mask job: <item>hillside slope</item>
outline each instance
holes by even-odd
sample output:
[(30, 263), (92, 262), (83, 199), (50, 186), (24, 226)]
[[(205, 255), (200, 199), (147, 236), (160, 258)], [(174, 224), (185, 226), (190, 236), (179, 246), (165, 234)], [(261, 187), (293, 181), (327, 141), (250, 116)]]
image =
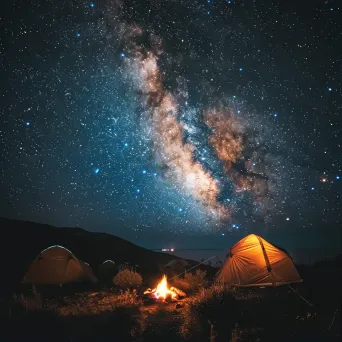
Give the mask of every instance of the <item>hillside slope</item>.
[(133, 265), (138, 265), (138, 271), (143, 275), (148, 275), (158, 274), (163, 266), (172, 260), (179, 257), (163, 253), (154, 252), (141, 247), (119, 237), (104, 233), (98, 233), (90, 232), (80, 228), (59, 228), (49, 225), (4, 218), (0, 218), (0, 224), (2, 236), (1, 241), (0, 256), (3, 264), (2, 273), (2, 281), (0, 287), (10, 287), (20, 282), (29, 265), (42, 250), (52, 245), (60, 245), (70, 250), (80, 259), (90, 264), (95, 272), (100, 264), (107, 259), (113, 260), (118, 264), (126, 262)]

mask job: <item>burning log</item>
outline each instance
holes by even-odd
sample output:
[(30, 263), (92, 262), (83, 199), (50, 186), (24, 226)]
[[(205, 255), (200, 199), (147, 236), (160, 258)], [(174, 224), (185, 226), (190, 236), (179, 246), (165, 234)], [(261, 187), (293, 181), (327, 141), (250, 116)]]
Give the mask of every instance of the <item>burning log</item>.
[(171, 287), (170, 290), (176, 293), (178, 297), (186, 297), (186, 293), (183, 291), (175, 287)]
[(187, 295), (182, 291), (174, 287), (168, 288), (167, 280), (166, 275), (164, 275), (161, 281), (160, 281), (155, 289), (147, 289), (144, 293), (144, 297), (148, 300), (152, 300), (164, 302), (174, 301), (179, 299), (180, 297), (184, 297)]

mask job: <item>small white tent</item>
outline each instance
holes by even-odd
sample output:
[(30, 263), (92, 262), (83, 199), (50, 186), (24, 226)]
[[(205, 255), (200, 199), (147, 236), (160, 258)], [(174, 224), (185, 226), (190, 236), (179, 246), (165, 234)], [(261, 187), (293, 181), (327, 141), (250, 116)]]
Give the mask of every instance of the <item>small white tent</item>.
[(43, 250), (32, 263), (23, 279), (22, 283), (31, 284), (64, 284), (83, 281), (87, 281), (96, 282), (97, 280), (92, 271), (89, 265), (83, 262), (74, 256), (71, 251), (61, 246), (55, 245)]
[(291, 283), (302, 282), (302, 280), (296, 269), (290, 256), (287, 252), (271, 244), (256, 234), (251, 234), (239, 241), (229, 250), (229, 254), (225, 262), (218, 273), (216, 279), (219, 282), (223, 282), (227, 284), (242, 286), (277, 286)]

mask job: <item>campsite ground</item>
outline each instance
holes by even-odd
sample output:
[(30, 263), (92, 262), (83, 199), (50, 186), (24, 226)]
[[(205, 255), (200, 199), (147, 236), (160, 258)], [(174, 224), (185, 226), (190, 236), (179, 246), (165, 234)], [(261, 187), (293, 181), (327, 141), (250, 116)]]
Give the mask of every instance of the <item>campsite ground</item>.
[(218, 288), (199, 289), (198, 293), (189, 291), (189, 297), (175, 303), (164, 304), (160, 303), (145, 304), (139, 291), (120, 292), (116, 290), (86, 291), (77, 294), (53, 295), (37, 291), (32, 295), (20, 294), (2, 299), (2, 321), (5, 327), (0, 333), (0, 341), (143, 341), (154, 342), (162, 338), (164, 342), (183, 341), (209, 341), (210, 331), (209, 321), (213, 322), (217, 335), (216, 341), (228, 341), (226, 334), (229, 324), (233, 330), (233, 341), (340, 341), (340, 312), (336, 311), (341, 295), (341, 284), (339, 279), (340, 259), (335, 261), (318, 263), (314, 266), (299, 267), (305, 283), (292, 286), (293, 290), (286, 286), (275, 288), (257, 288), (223, 291)]
[[(0, 318), (2, 325), (0, 332), (0, 341), (45, 341), (99, 341), (180, 342), (186, 340), (200, 342), (209, 341), (211, 327), (207, 321), (212, 322), (217, 335), (216, 342), (228, 342), (229, 329), (232, 329), (232, 341), (287, 341), (295, 342), (328, 341), (340, 341), (340, 311), (336, 311), (341, 300), (341, 257), (334, 260), (317, 263), (312, 266), (298, 266), (297, 269), (304, 280), (303, 284), (293, 284), (294, 293), (288, 286), (260, 289), (256, 288), (224, 291), (204, 282), (200, 273), (175, 279), (170, 285), (183, 289), (187, 294), (186, 298), (176, 303), (165, 304), (157, 303), (148, 304), (143, 301), (142, 293), (146, 288), (155, 286), (161, 275), (161, 266), (176, 258), (172, 255), (149, 251), (114, 236), (71, 228), (59, 228), (28, 222), (4, 219), (0, 219), (0, 224), (8, 233), (0, 251), (1, 260), (5, 260), (1, 274), (6, 276), (0, 284)], [(40, 251), (53, 244), (59, 244), (69, 249), (82, 260), (86, 261), (96, 269), (105, 259), (115, 260), (117, 264), (137, 265), (144, 282), (136, 291), (121, 291), (110, 284), (105, 286), (101, 283), (89, 288), (59, 287), (39, 288), (33, 293), (31, 288), (18, 286), (28, 267)], [(207, 281), (212, 280), (216, 270), (210, 267), (205, 267)], [(302, 299), (299, 294), (315, 306), (313, 307)], [(17, 246), (13, 254), (13, 240)]]

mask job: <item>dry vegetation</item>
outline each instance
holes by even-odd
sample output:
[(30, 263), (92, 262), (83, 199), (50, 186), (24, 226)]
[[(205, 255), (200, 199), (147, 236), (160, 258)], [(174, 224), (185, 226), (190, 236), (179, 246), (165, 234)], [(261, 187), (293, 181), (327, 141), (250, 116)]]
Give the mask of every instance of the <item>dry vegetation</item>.
[(134, 288), (141, 286), (142, 282), (142, 278), (140, 274), (131, 269), (127, 268), (126, 269), (120, 270), (118, 274), (113, 278), (113, 284), (123, 289)]
[(198, 341), (207, 340), (210, 333), (211, 324), (213, 324), (216, 329), (220, 331), (220, 337), (228, 342), (233, 328), (236, 322), (238, 313), (237, 304), (237, 300), (235, 299), (233, 290), (222, 286), (214, 285), (208, 288), (201, 288), (198, 293), (187, 299), (182, 311), (183, 321), (180, 330), (184, 339)]
[[(174, 303), (155, 303), (145, 306), (141, 297), (136, 289), (102, 291), (77, 293), (72, 295), (51, 298), (40, 293), (34, 288), (30, 291), (12, 296), (5, 302), (0, 303), (1, 318), (4, 328), (1, 332), (1, 339), (8, 341), (48, 340), (51, 335), (59, 341), (81, 340), (86, 341), (141, 341), (150, 342), (163, 340), (168, 342), (191, 341), (201, 342), (208, 341), (211, 334), (217, 334), (216, 342), (221, 341), (337, 341), (339, 337), (339, 312), (335, 311), (340, 291), (340, 286), (336, 277), (335, 286), (322, 281), (329, 277), (315, 276), (309, 274), (305, 277), (311, 281), (306, 289), (303, 283), (297, 287), (303, 295), (315, 304), (315, 308), (309, 305), (287, 287), (260, 289), (238, 289), (215, 285), (208, 287), (206, 280), (206, 273), (198, 270), (193, 274), (186, 274), (181, 278), (174, 278), (169, 285), (179, 287), (189, 295), (184, 299)], [(119, 283), (123, 286), (142, 284), (131, 280), (137, 273), (129, 269), (123, 269), (125, 283)], [(327, 266), (320, 269), (327, 273)]]
[(92, 315), (104, 312), (114, 311), (118, 309), (138, 309), (142, 305), (142, 301), (140, 297), (138, 297), (136, 290), (132, 290), (128, 289), (128, 290), (117, 293), (106, 292), (84, 293), (64, 298), (62, 304), (58, 309), (58, 313), (63, 316), (72, 315), (76, 316), (79, 315)]
[(206, 272), (199, 269), (193, 274), (191, 273), (185, 273), (183, 277), (177, 277), (170, 282), (173, 286), (182, 290), (188, 294), (193, 293), (206, 286), (207, 286)]

